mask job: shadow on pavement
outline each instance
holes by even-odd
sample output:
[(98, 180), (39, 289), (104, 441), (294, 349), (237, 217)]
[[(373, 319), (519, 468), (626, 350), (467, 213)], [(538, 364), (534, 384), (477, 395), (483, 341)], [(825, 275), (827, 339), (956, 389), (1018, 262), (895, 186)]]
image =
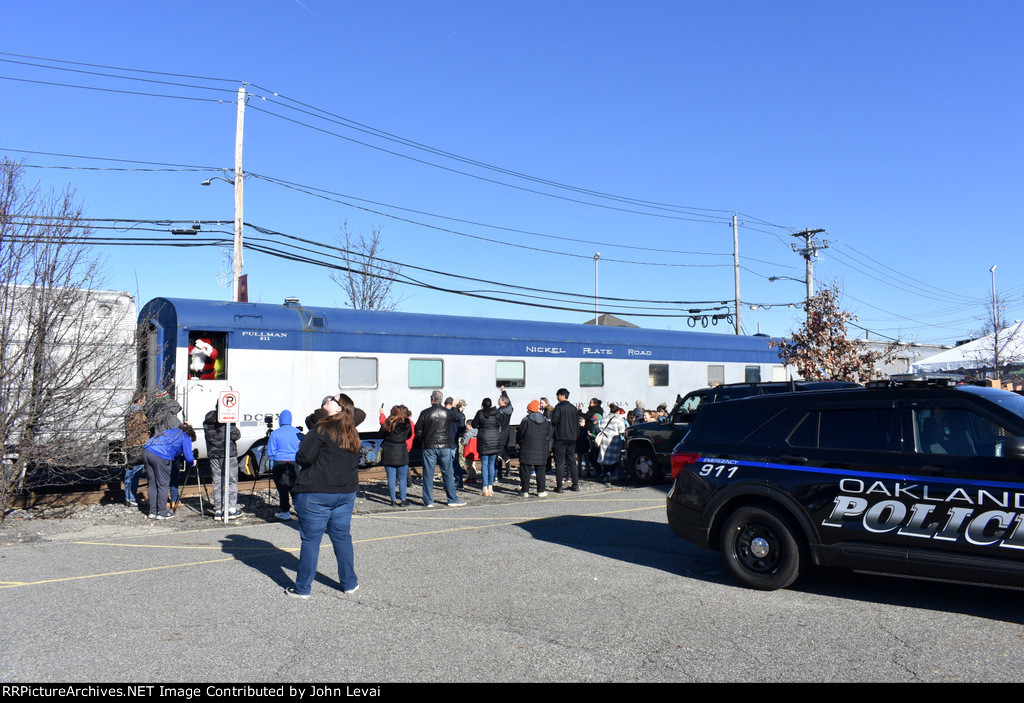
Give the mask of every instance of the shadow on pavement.
[[(536, 539), (563, 545), (608, 558), (657, 569), (680, 576), (742, 589), (747, 596), (759, 594), (738, 584), (726, 571), (717, 552), (705, 551), (675, 536), (667, 525), (654, 522), (594, 516), (562, 516), (523, 523), (518, 525)], [(809, 568), (789, 590), (819, 596), (961, 614), (1009, 623), (1024, 624), (1024, 611), (1020, 609), (1021, 590), (955, 582), (933, 581), (830, 569)]]
[[(228, 555), (262, 573), (283, 589), (293, 585), (295, 572), (298, 566), (298, 540), (296, 535), (295, 551), (289, 551), (265, 540), (252, 538), (242, 534), (230, 534), (221, 539), (222, 550)], [(318, 570), (314, 581), (333, 589), (341, 591), (341, 583), (326, 576)], [(321, 558), (320, 567), (324, 563)]]

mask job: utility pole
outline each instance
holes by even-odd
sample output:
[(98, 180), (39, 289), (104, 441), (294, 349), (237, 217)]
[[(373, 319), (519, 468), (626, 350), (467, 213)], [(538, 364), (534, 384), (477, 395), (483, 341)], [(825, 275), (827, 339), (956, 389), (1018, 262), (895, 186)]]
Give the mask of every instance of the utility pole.
[(595, 314), (594, 323), (596, 327), (599, 324), (598, 291), (598, 262), (600, 257), (600, 253), (595, 253), (594, 257), (595, 269)]
[(804, 258), (805, 262), (806, 302), (809, 303), (814, 296), (813, 265), (813, 260), (817, 257), (818, 251), (830, 247), (827, 241), (818, 242), (814, 240), (814, 235), (824, 233), (824, 229), (806, 229), (800, 232), (793, 233), (792, 236), (803, 239), (805, 244), (802, 248), (796, 244), (791, 244), (793, 251), (799, 254)]
[(234, 178), (234, 240), (233, 263), (233, 300), (237, 303), (240, 299), (240, 282), (243, 263), (243, 190), (244, 174), (242, 168), (244, 114), (246, 87), (244, 82), (238, 91), (237, 104), (235, 157)]
[(735, 212), (732, 218), (733, 241), (734, 249), (733, 255), (734, 269), (735, 303), (734, 312), (735, 332), (736, 336), (741, 334), (741, 326), (740, 313), (741, 309), (740, 292), (740, 275), (739, 260), (738, 237), (738, 222), (737, 215)]
[(999, 337), (1001, 330), (1001, 326), (999, 316), (997, 310), (997, 304), (995, 278), (995, 272), (998, 265), (993, 265), (990, 269), (992, 293), (991, 292), (992, 312), (993, 350), (993, 376), (998, 379), (999, 375), (998, 367), (1000, 346)]

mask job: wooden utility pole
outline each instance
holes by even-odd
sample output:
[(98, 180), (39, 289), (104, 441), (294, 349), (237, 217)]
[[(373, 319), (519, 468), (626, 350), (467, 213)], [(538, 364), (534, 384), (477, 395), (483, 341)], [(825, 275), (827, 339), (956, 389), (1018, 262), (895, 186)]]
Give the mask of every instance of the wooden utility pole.
[(816, 257), (820, 249), (824, 249), (829, 247), (828, 241), (818, 242), (813, 239), (814, 235), (824, 233), (825, 229), (806, 229), (800, 232), (793, 233), (792, 236), (804, 239), (804, 245), (801, 249), (796, 243), (791, 245), (793, 251), (801, 255), (805, 260), (806, 303), (809, 303), (814, 296), (813, 267), (813, 261)]
[(733, 251), (734, 267), (735, 303), (734, 310), (735, 335), (741, 335), (741, 324), (740, 313), (741, 309), (740, 290), (740, 273), (739, 262), (738, 239), (738, 224), (737, 213), (733, 214), (732, 221), (734, 252)]
[(237, 303), (240, 299), (240, 282), (243, 263), (243, 189), (244, 174), (242, 168), (244, 113), (246, 91), (244, 82), (238, 91), (237, 104), (235, 158), (234, 176), (233, 180), (234, 190), (234, 239), (233, 262), (233, 300)]

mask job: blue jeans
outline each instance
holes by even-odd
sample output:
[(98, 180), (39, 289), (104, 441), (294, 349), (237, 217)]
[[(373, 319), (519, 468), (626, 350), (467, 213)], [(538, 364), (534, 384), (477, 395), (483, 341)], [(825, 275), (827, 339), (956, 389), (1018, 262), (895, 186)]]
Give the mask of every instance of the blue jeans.
[(481, 462), (482, 486), (486, 488), (492, 487), (496, 478), (496, 454), (486, 454), (481, 456)]
[(141, 473), (145, 467), (145, 463), (140, 464), (128, 467), (125, 472), (124, 481), (124, 494), (125, 500), (133, 502), (137, 500), (136, 495)]
[(448, 502), (451, 503), (458, 502), (452, 462), (454, 454), (454, 450), (450, 448), (426, 448), (422, 450), (423, 462), (423, 504), (428, 505), (433, 505), (433, 483), (434, 467), (439, 464), (441, 468), (443, 482)]
[(388, 488), (389, 497), (393, 503), (396, 499), (396, 478), (399, 495), (399, 499), (404, 502), (406, 499), (408, 472), (409, 468), (407, 464), (403, 466), (385, 466)]
[(316, 573), (322, 537), (326, 532), (330, 538), (338, 565), (338, 576), (341, 589), (346, 591), (354, 589), (358, 583), (354, 567), (354, 553), (350, 527), (357, 492), (347, 493), (298, 493), (292, 497), (298, 518), (301, 543), (299, 562), (295, 582), (295, 590), (300, 594), (309, 595)]

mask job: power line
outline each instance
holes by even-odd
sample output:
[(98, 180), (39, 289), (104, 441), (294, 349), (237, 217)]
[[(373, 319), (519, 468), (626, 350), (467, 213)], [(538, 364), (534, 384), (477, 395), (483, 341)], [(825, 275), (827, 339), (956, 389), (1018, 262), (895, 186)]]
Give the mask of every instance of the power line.
[[(725, 308), (727, 301), (675, 301), (634, 299), (609, 297), (604, 299), (605, 307), (630, 315), (661, 317), (690, 317)], [(178, 247), (227, 246), (232, 232), (220, 231), (226, 238), (220, 239), (192, 239), (184, 241), (176, 238), (138, 238), (97, 237), (93, 235), (69, 236), (30, 235), (13, 237), (8, 241), (36, 241), (41, 242), (64, 241), (86, 244), (117, 246), (129, 246), (136, 244), (147, 246), (165, 245)], [(93, 229), (152, 231), (164, 231), (173, 224), (227, 224), (218, 220), (125, 220), (109, 218), (77, 218)], [(460, 275), (380, 258), (381, 264), (394, 264), (401, 267), (456, 279), (505, 287), (511, 291), (495, 291), (507, 295), (512, 291), (530, 291), (530, 293), (514, 292), (518, 296), (536, 298), (536, 293), (589, 300), (591, 295), (541, 289)], [(254, 241), (251, 248), (256, 251), (292, 260), (340, 270), (351, 270), (347, 266), (332, 264), (301, 254), (290, 253), (265, 245), (271, 241), (250, 236), (246, 242)], [(245, 223), (253, 230), (285, 238), (331, 252), (326, 255), (339, 260), (344, 255), (359, 257), (360, 253)], [(404, 283), (440, 291), (457, 292), (461, 294), (484, 293), (492, 291), (460, 291), (430, 284), (403, 274)], [(75, 219), (55, 217), (32, 221), (11, 220), (12, 225), (38, 225), (42, 223)], [(686, 313), (665, 314), (668, 309), (660, 306), (686, 307)], [(313, 250), (293, 244), (282, 243), (293, 249), (313, 254)], [(789, 303), (751, 303), (766, 307), (790, 305)], [(113, 225), (101, 225), (100, 222), (130, 223), (130, 228)], [(589, 308), (565, 307), (565, 311), (590, 312)], [(644, 307), (629, 305), (625, 303), (646, 303)], [(653, 310), (653, 312), (636, 312), (639, 310)], [(317, 256), (326, 256), (321, 250)]]
[[(703, 218), (714, 218), (709, 221), (728, 222), (726, 215), (732, 212), (728, 210), (692, 207), (675, 205), (606, 193), (545, 179), (473, 159), (417, 142), (352, 120), (284, 96), (274, 91), (269, 91), (273, 96), (311, 109), (295, 108), (269, 98), (262, 99), (326, 121), (439, 156), (484, 169), (547, 186), (620, 202), (689, 214)], [(706, 215), (701, 213), (722, 213), (721, 216)], [(250, 83), (253, 88), (265, 89)]]

